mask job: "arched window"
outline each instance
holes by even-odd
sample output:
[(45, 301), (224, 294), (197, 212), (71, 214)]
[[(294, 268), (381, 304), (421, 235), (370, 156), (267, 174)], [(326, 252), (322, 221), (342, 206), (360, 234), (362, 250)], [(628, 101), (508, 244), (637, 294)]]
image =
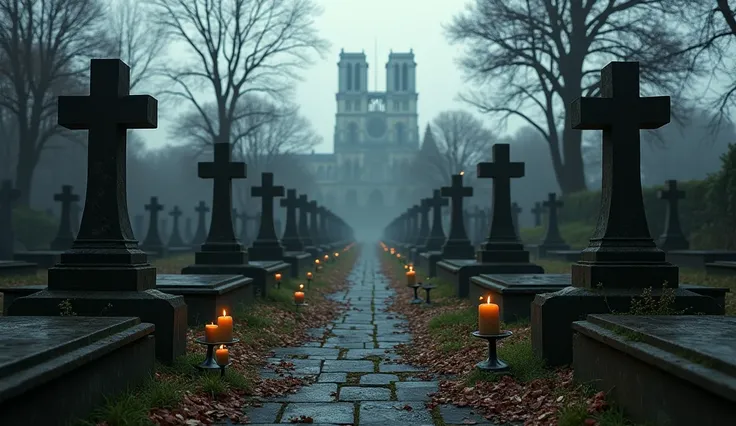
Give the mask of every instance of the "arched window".
[(402, 66), (402, 90), (406, 91), (407, 89), (408, 91), (408, 66), (405, 62)]
[(355, 64), (354, 75), (355, 83), (354, 83), (356, 92), (361, 90), (361, 73), (360, 66), (359, 64)]
[(399, 64), (394, 64), (394, 90), (399, 92), (400, 88), (400, 77)]
[(348, 129), (347, 142), (351, 144), (355, 144), (358, 143), (358, 127), (357, 123), (351, 121), (348, 125)]
[(406, 142), (406, 133), (405, 124), (403, 123), (397, 123), (395, 126), (396, 140), (398, 144), (402, 144), (402, 143)]
[(347, 64), (346, 76), (347, 90), (352, 90), (352, 66), (351, 64)]

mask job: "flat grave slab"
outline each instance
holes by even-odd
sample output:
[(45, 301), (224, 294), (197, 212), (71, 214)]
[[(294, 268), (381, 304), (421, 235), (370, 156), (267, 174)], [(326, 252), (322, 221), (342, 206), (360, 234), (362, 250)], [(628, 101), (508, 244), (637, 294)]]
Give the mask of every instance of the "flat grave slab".
[(288, 274), (290, 265), (282, 261), (250, 261), (244, 265), (191, 265), (182, 269), (182, 274), (205, 275), (242, 275), (249, 278), (252, 278), (256, 297), (266, 296), (267, 289), (276, 285), (275, 278), (275, 273)]
[(473, 300), (490, 295), (493, 303), (499, 305), (500, 317), (503, 322), (508, 323), (531, 318), (531, 304), (536, 294), (558, 291), (570, 285), (570, 274), (482, 274), (470, 278), (469, 299)]
[(39, 268), (47, 269), (60, 262), (61, 254), (65, 251), (59, 250), (40, 250), (36, 251), (15, 251), (13, 256), (14, 260), (37, 264)]
[(736, 276), (736, 261), (717, 261), (710, 263), (706, 263), (705, 267), (707, 275), (720, 276)]
[(666, 252), (667, 261), (681, 267), (697, 269), (702, 269), (706, 267), (706, 264), (721, 261), (736, 261), (736, 251), (714, 250), (673, 250)]
[(589, 315), (586, 320), (572, 323), (575, 334), (573, 364), (576, 381), (593, 383), (598, 389), (604, 390), (637, 422), (675, 426), (696, 425), (712, 426), (730, 424), (736, 416), (736, 317), (712, 316), (649, 316)]
[(483, 274), (544, 274), (544, 269), (537, 265), (530, 263), (480, 263), (473, 259), (445, 259), (437, 263), (437, 276), (442, 279), (454, 284), (456, 289), (456, 294), (458, 297), (465, 298), (469, 297), (470, 279), (471, 277)]
[(283, 260), (290, 265), (290, 277), (295, 278), (304, 277), (307, 271), (312, 269), (313, 258), (311, 254), (307, 252), (286, 251), (283, 256)]
[(38, 265), (31, 263), (22, 261), (12, 260), (0, 260), (0, 277), (5, 277), (19, 275), (30, 275), (35, 274), (38, 267)]
[(152, 373), (155, 357), (154, 326), (131, 317), (88, 317), (76, 316), (54, 317), (35, 317), (16, 316), (0, 318), (0, 327), (3, 331), (3, 338), (0, 342), (0, 410), (4, 424), (63, 425), (74, 420), (87, 417), (92, 410), (105, 402), (105, 397), (114, 396), (140, 383)]

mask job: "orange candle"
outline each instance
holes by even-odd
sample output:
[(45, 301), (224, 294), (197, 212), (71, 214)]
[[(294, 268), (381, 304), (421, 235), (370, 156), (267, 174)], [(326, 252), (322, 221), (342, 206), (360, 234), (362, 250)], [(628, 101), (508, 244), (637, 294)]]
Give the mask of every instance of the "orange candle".
[(399, 258), (401, 258), (401, 254), (399, 253), (396, 254), (397, 258), (401, 259)]
[(329, 259), (329, 255), (325, 254), (324, 257), (325, 262), (327, 262)]
[(410, 266), (408, 271), (406, 272), (407, 286), (412, 286), (416, 285), (416, 272), (412, 269), (414, 268)]
[(210, 342), (218, 342), (218, 330), (219, 328), (217, 324), (211, 323), (212, 324), (207, 324), (205, 327), (205, 341)]
[(307, 279), (310, 280), (314, 277), (313, 276), (312, 272), (307, 272)]
[(303, 291), (305, 285), (301, 284), (300, 283), (299, 290), (294, 293), (294, 302), (297, 304), (304, 304), (305, 294)]
[(227, 315), (225, 310), (223, 310), (223, 315), (218, 317), (217, 321), (219, 338), (221, 342), (228, 342), (232, 341), (233, 331), (233, 321), (232, 317)]
[(218, 365), (223, 366), (227, 365), (229, 361), (229, 352), (227, 348), (223, 345), (219, 345), (221, 346), (216, 350), (215, 355), (215, 359)]
[(281, 281), (282, 275), (280, 273), (276, 273), (275, 276), (276, 281)]
[[(486, 303), (481, 303), (478, 308), (478, 330), (481, 335), (492, 335), (500, 333), (499, 305), (491, 303), (489, 295)], [(482, 297), (480, 299), (482, 302)]]
[(335, 252), (334, 255), (335, 258), (339, 257), (339, 253)]

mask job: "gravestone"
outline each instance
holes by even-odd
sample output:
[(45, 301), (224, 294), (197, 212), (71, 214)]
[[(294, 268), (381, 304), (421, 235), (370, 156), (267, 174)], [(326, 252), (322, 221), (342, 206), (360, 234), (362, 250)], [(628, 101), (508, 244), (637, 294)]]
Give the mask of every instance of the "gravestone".
[(163, 205), (159, 204), (158, 197), (150, 197), (150, 203), (145, 205), (145, 210), (149, 212), (149, 227), (146, 237), (140, 246), (149, 256), (158, 257), (162, 257), (166, 255), (166, 248), (160, 236), (159, 227), (159, 221), (158, 217), (160, 212), (164, 209)]
[(467, 236), (463, 216), (463, 198), (470, 197), (473, 195), (473, 187), (463, 187), (463, 174), (452, 175), (452, 183), (450, 187), (441, 187), (441, 195), (450, 199), (451, 210), (450, 219), (450, 227), (449, 234), (442, 248), (442, 259), (472, 259), (474, 255), (474, 249)]
[(624, 411), (629, 419), (639, 424), (682, 426), (699, 425), (716, 426), (733, 424), (736, 417), (736, 317), (695, 315), (689, 316), (589, 315), (586, 320), (572, 323), (575, 334), (573, 364), (575, 381), (589, 383)]
[(281, 244), (276, 233), (274, 219), (274, 198), (284, 196), (284, 187), (274, 185), (273, 178), (273, 173), (265, 172), (261, 174), (261, 187), (255, 186), (251, 187), (251, 196), (261, 198), (261, 221), (258, 233), (256, 239), (249, 250), (251, 260), (260, 260), (281, 261), (283, 258), (284, 248)]
[(572, 286), (557, 292), (537, 295), (532, 305), (532, 344), (534, 352), (552, 365), (568, 364), (572, 359), (572, 339), (571, 324), (589, 314), (630, 311), (632, 296), (641, 294), (644, 288), (653, 288), (653, 297), (660, 297), (664, 284), (675, 291), (675, 308), (707, 314), (717, 314), (720, 309), (714, 299), (679, 288), (679, 272), (677, 267), (667, 262), (663, 251), (657, 248), (649, 232), (643, 202), (640, 173), (640, 129), (656, 129), (670, 122), (670, 97), (639, 97), (639, 64), (635, 62), (610, 62), (601, 72), (601, 93), (599, 98), (579, 98), (571, 103), (571, 124), (574, 129), (602, 130), (602, 187), (601, 208), (597, 225), (588, 247), (582, 251), (579, 261), (572, 265)]
[(299, 236), (304, 245), (303, 250), (311, 255), (312, 259), (318, 257), (320, 253), (318, 248), (313, 243), (311, 236), (311, 230), (310, 232), (308, 217), (310, 213), (310, 204), (305, 193), (298, 196), (299, 219), (298, 228)]
[(419, 255), (416, 266), (418, 270), (423, 272), (426, 276), (431, 277), (436, 276), (436, 263), (442, 258), (442, 248), (446, 239), (443, 228), (442, 217), (442, 207), (450, 204), (447, 199), (442, 197), (440, 190), (433, 190), (433, 197), (429, 199), (429, 206), (432, 210), (432, 227), (425, 247), (425, 251)]
[(545, 233), (541, 243), (536, 247), (537, 251), (536, 255), (538, 259), (547, 257), (567, 260), (572, 256), (576, 261), (580, 251), (578, 250), (570, 250), (570, 246), (566, 244), (559, 231), (558, 220), (558, 208), (563, 207), (563, 202), (557, 199), (556, 193), (549, 193), (548, 198), (543, 205), (547, 212), (547, 225)]
[(282, 241), (285, 251), (282, 258), (291, 265), (291, 277), (296, 278), (304, 276), (309, 268), (311, 271), (312, 261), (312, 257), (309, 253), (304, 251), (304, 245), (299, 235), (298, 230), (296, 212), (300, 205), (295, 189), (287, 189), (286, 198), (280, 200), (280, 205), (286, 208), (286, 223)]
[(685, 192), (677, 189), (677, 180), (666, 180), (667, 189), (663, 190), (659, 190), (657, 194), (659, 199), (666, 200), (667, 204), (664, 230), (658, 241), (659, 248), (666, 252), (672, 250), (689, 250), (689, 244), (681, 228), (679, 214), (679, 200), (685, 198)]
[(472, 211), (465, 211), (466, 225), (467, 229), (471, 230), (470, 235), (471, 244), (475, 247), (481, 244), (484, 240), (482, 220), (484, 219), (485, 213), (479, 206), (475, 205)]
[(332, 250), (332, 246), (331, 242), (329, 238), (329, 233), (327, 227), (328, 216), (328, 212), (325, 207), (320, 205), (317, 209), (319, 236), (320, 241), (322, 250), (327, 252), (329, 254)]
[(309, 222), (310, 238), (313, 245), (317, 250), (320, 256), (325, 251), (322, 245), (322, 238), (320, 234), (319, 222), (318, 215), (318, 206), (316, 200), (312, 200), (308, 203), (309, 215), (310, 215)]
[(223, 275), (242, 275), (253, 279), (249, 284), (251, 295), (241, 301), (246, 303), (250, 297), (265, 296), (267, 288), (275, 284), (274, 273), (287, 271), (289, 266), (283, 262), (263, 261), (249, 261), (248, 254), (235, 237), (232, 222), (232, 179), (246, 177), (246, 163), (230, 161), (231, 147), (230, 143), (214, 143), (214, 162), (198, 162), (198, 177), (213, 180), (213, 199), (210, 229), (205, 242), (195, 254), (195, 264), (182, 268), (182, 274)]
[(20, 191), (12, 188), (12, 181), (5, 179), (0, 187), (0, 276), (24, 275), (35, 274), (37, 265), (24, 261), (14, 260), (14, 236), (12, 222), (12, 204), (20, 195)]
[(191, 247), (182, 240), (180, 233), (179, 227), (180, 217), (182, 216), (182, 212), (178, 206), (174, 206), (174, 207), (169, 213), (173, 221), (173, 225), (171, 234), (167, 244), (169, 252), (173, 254), (178, 254), (187, 252), (191, 251)]
[[(156, 357), (167, 364), (186, 352), (187, 309), (183, 298), (162, 293), (155, 289), (156, 269), (148, 263), (147, 254), (140, 250), (132, 232), (127, 209), (126, 164), (127, 129), (157, 128), (157, 100), (147, 95), (129, 96), (129, 67), (119, 59), (91, 60), (90, 96), (61, 96), (58, 100), (58, 124), (70, 130), (88, 130), (87, 154), (88, 158), (86, 195), (80, 231), (71, 248), (62, 254), (60, 262), (48, 270), (48, 289), (14, 301), (8, 308), (8, 316), (60, 316), (60, 303), (66, 303), (79, 316), (134, 316), (155, 325)], [(107, 369), (135, 368), (112, 364)], [(127, 358), (124, 364), (131, 365)]]
[(187, 217), (185, 220), (185, 227), (184, 236), (185, 242), (183, 243), (187, 245), (191, 248), (191, 242), (193, 237), (192, 228), (192, 221), (191, 217)]
[(16, 251), (14, 256), (15, 260), (24, 261), (34, 263), (43, 268), (48, 268), (59, 262), (62, 251), (70, 248), (74, 240), (74, 236), (71, 229), (71, 216), (70, 218), (71, 204), (79, 201), (79, 196), (73, 193), (73, 187), (70, 185), (63, 185), (61, 193), (54, 194), (54, 200), (61, 202), (61, 212), (57, 234), (55, 238), (50, 244), (50, 250)]
[(541, 217), (543, 212), (542, 203), (540, 202), (535, 202), (534, 207), (531, 211), (533, 215), (534, 219), (534, 226), (536, 227), (540, 227), (541, 225)]
[(195, 207), (195, 211), (197, 214), (198, 223), (197, 224), (197, 228), (193, 237), (191, 240), (191, 243), (194, 249), (199, 249), (201, 245), (205, 243), (208, 233), (206, 223), (206, 214), (211, 211), (204, 201), (200, 201), (198, 205)]
[(517, 236), (521, 236), (520, 232), (519, 217), (523, 210), (516, 202), (511, 203), (512, 218), (512, 222), (514, 226)]
[(513, 221), (511, 194), (511, 179), (524, 177), (524, 162), (510, 162), (510, 144), (494, 144), (492, 148), (492, 162), (488, 163), (483, 162), (477, 165), (477, 177), (482, 178), (493, 178), (492, 204), (493, 208), (489, 233), (485, 241), (476, 254), (476, 260), (444, 260), (438, 263), (438, 275), (447, 281), (454, 283), (458, 297), (468, 297), (469, 291), (470, 277), (482, 274), (544, 274), (544, 269), (537, 265), (529, 262), (529, 252), (525, 250), (518, 237)]
[(426, 247), (430, 232), (429, 222), (430, 198), (425, 198), (420, 200), (419, 209), (420, 225), (418, 235), (414, 247), (411, 251), (411, 256), (412, 264), (416, 267), (420, 254), (426, 251)]
[(420, 207), (416, 204), (407, 209), (407, 232), (404, 239), (400, 245), (402, 254), (408, 255), (416, 244), (419, 232), (419, 217)]

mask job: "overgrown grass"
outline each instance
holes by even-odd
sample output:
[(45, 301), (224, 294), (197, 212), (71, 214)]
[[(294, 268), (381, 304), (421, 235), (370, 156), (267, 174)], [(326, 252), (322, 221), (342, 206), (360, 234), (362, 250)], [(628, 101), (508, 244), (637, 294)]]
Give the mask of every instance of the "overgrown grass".
[(438, 344), (439, 350), (445, 353), (450, 353), (458, 351), (468, 344), (469, 340), (469, 334), (476, 329), (477, 323), (477, 314), (475, 309), (470, 308), (449, 312), (439, 315), (431, 319), (428, 325), (430, 333)]
[(588, 414), (588, 408), (584, 401), (576, 401), (567, 405), (560, 410), (557, 418), (558, 422), (558, 426), (582, 426), (586, 424), (585, 421), (589, 419), (597, 421), (597, 426), (649, 426), (641, 424), (634, 423), (627, 419), (625, 413), (619, 407), (612, 407), (600, 413), (593, 415)]

